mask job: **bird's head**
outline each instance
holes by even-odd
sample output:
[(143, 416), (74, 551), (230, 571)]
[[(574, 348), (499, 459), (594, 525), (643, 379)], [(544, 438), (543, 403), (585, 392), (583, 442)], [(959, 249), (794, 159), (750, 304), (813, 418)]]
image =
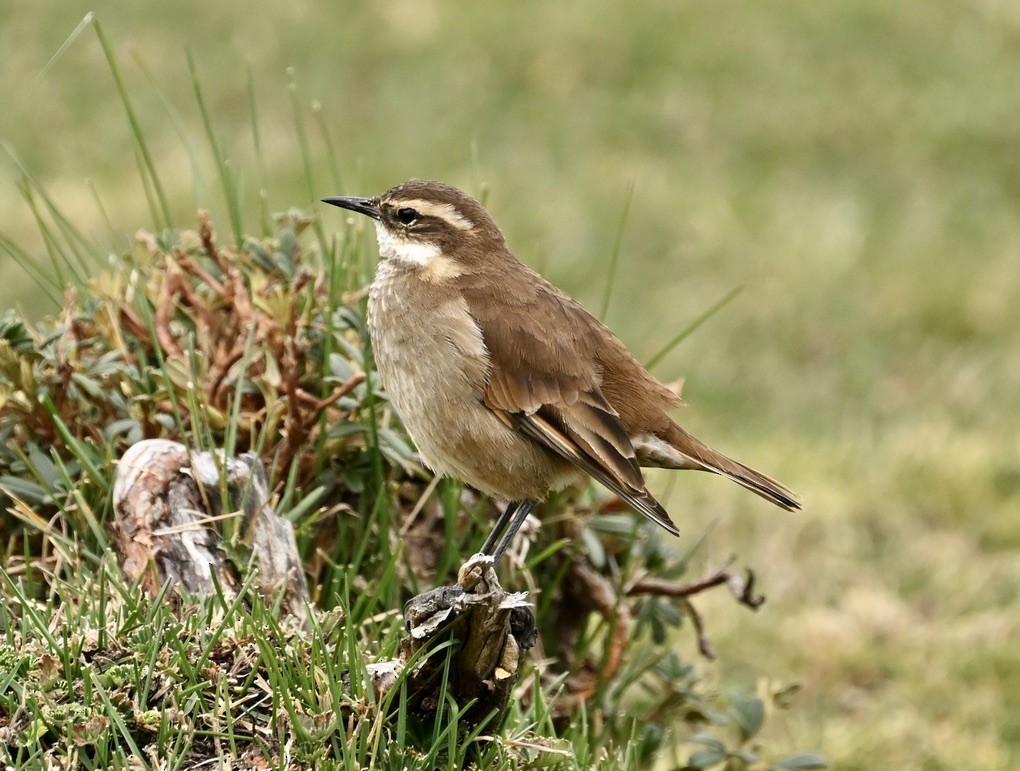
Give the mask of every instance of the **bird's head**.
[(503, 251), (505, 246), (502, 234), (491, 216), (475, 199), (456, 188), (440, 182), (420, 180), (413, 180), (396, 186), (375, 198), (349, 197), (327, 197), (324, 202), (368, 216), (375, 222), (381, 260), (392, 260), (411, 266), (425, 267), (442, 258), (463, 266)]

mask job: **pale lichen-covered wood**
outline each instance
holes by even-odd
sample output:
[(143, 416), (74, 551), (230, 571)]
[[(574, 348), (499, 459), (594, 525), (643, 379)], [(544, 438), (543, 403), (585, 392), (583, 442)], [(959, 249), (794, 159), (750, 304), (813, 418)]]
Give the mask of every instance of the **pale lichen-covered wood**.
[(270, 603), (279, 600), (281, 615), (306, 621), (309, 593), (291, 523), (277, 515), (269, 505), (264, 469), (257, 456), (248, 452), (236, 458), (225, 458), (222, 453), (192, 451), (181, 443), (157, 439), (140, 441), (127, 450), (117, 465), (113, 499), (115, 518), (113, 532), (124, 574), (154, 596), (168, 579), (177, 590), (200, 596), (214, 594), (217, 585), (226, 596), (234, 596), (250, 563), (258, 570), (253, 584)]
[[(402, 641), (401, 656), (405, 662), (426, 644), (451, 638), (459, 642), (452, 664), (448, 687), (461, 703), (476, 700), (466, 719), (482, 719), (493, 711), (501, 712), (507, 705), (520, 675), (524, 659), (536, 642), (537, 636), (533, 611), (525, 593), (506, 593), (498, 582), (491, 557), (476, 553), (459, 569), (457, 585), (441, 587), (413, 598), (405, 605), (404, 614), (409, 636)], [(433, 662), (427, 659), (411, 676), (411, 683), (420, 690), (416, 695), (422, 709), (436, 709), (434, 689), (436, 684), (434, 665), (443, 668), (443, 661)]]

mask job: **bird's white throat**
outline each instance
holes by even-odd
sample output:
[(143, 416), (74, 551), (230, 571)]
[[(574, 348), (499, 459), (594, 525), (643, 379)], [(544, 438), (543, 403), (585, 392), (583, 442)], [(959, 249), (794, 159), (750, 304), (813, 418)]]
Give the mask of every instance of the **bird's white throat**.
[(437, 245), (415, 242), (404, 239), (388, 230), (382, 223), (376, 221), (375, 225), (380, 258), (384, 260), (391, 260), (411, 266), (426, 267), (435, 261), (442, 253)]

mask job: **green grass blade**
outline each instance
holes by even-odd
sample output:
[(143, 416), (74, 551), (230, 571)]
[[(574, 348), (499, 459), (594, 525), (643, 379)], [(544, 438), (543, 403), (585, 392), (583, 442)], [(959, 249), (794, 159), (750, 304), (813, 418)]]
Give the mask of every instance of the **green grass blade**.
[(340, 170), (339, 164), (329, 128), (324, 116), (321, 102), (314, 100), (311, 107), (313, 115), (316, 121), (323, 144), (326, 150), (329, 170), (333, 187), (337, 194), (345, 193), (345, 187)]
[(646, 369), (651, 370), (680, 343), (718, 312), (742, 292), (744, 287), (740, 285), (730, 291), (700, 315), (672, 339), (657, 353), (649, 359), (645, 365)]
[[(0, 138), (0, 144), (18, 168), (22, 175), (22, 193), (42, 227), (41, 216), (35, 204), (36, 195), (40, 199), (68, 249), (60, 249), (61, 258), (67, 268), (76, 274), (81, 282), (79, 270), (86, 274), (90, 273), (101, 253), (99, 249), (84, 236), (66, 217), (47, 192), (45, 187), (32, 173), (27, 164), (10, 144)], [(93, 265), (86, 261), (86, 257), (91, 257)], [(56, 244), (55, 235), (51, 236)]]
[[(128, 727), (120, 710), (114, 706), (106, 690), (97, 678), (92, 678), (91, 683), (100, 696), (106, 708), (105, 713), (117, 728), (126, 745), (131, 751), (133, 757), (144, 763), (145, 756), (138, 748), (131, 731)], [(91, 670), (85, 670), (86, 674)]]
[(243, 242), (244, 231), (239, 187), (233, 173), (231, 163), (225, 155), (215, 132), (211, 116), (204, 98), (195, 60), (190, 50), (186, 55), (194, 93), (208, 140), (215, 159), (225, 199), (234, 237), (234, 245), (239, 248)]
[(93, 17), (92, 24), (103, 51), (129, 122), (134, 144), (141, 158), (140, 169), (141, 176), (152, 184), (159, 207), (150, 206), (150, 212), (157, 232), (169, 228), (173, 221), (167, 199), (154, 162), (148, 147), (139, 121), (132, 106), (112, 48), (97, 18)]
[(81, 465), (83, 470), (94, 484), (101, 490), (108, 491), (110, 487), (110, 481), (107, 474), (95, 464), (84, 442), (76, 438), (62, 419), (54, 403), (49, 395), (44, 395), (41, 400), (50, 416), (63, 442), (72, 452)]
[(268, 193), (269, 187), (269, 181), (267, 166), (263, 149), (253, 70), (250, 61), (247, 67), (247, 81), (251, 120), (251, 124), (259, 184), (260, 222), (263, 237), (269, 237), (272, 232), (272, 224)]
[(598, 317), (601, 321), (605, 321), (619, 263), (621, 253), (623, 236), (634, 196), (635, 185), (632, 180), (629, 185), (623, 209), (618, 223), (611, 255), (606, 284)]
[(13, 241), (0, 232), (0, 249), (7, 253), (16, 264), (30, 276), (38, 288), (57, 306), (61, 305), (60, 286), (50, 273), (38, 267), (34, 259)]
[(14, 109), (7, 112), (8, 115), (17, 113), (56, 63), (73, 43), (80, 37), (83, 32), (93, 22), (94, 12), (88, 11), (69, 35), (61, 44), (36, 76), (18, 101)]
[[(64, 270), (71, 267), (68, 263), (49, 224), (42, 215), (36, 202), (32, 187), (28, 180), (23, 178), (19, 185), (19, 189), (31, 212), (41, 235), (59, 287), (63, 290), (69, 283)], [(74, 278), (80, 282), (80, 276)]]
[(106, 228), (108, 237), (112, 247), (121, 237), (114, 227), (111, 219), (93, 180), (90, 179), (86, 181), (94, 202)]
[(238, 429), (240, 422), (241, 406), (251, 360), (252, 348), (258, 321), (254, 319), (249, 328), (241, 358), (236, 366), (238, 375), (233, 392), (228, 401), (228, 406), (227, 410), (228, 418), (224, 433), (223, 447), (227, 457), (233, 456), (237, 445)]
[[(322, 196), (315, 179), (314, 168), (310, 146), (304, 124), (294, 69), (288, 68), (288, 89), (291, 99), (294, 122), (299, 142), (304, 172), (304, 176), (310, 202), (314, 205)], [(325, 255), (328, 245), (320, 217), (313, 217), (313, 227), (319, 243), (320, 252)]]
[(185, 124), (178, 111), (173, 105), (151, 71), (145, 64), (137, 50), (132, 50), (132, 57), (149, 84), (162, 103), (188, 157), (195, 185), (195, 208), (201, 207), (198, 191), (204, 189), (206, 185), (202, 168), (196, 149), (188, 134)]
[(480, 151), (477, 140), (473, 140), (470, 147), (470, 160), (472, 193), (484, 207), (487, 203), (490, 190), (488, 184), (484, 181), (481, 169)]

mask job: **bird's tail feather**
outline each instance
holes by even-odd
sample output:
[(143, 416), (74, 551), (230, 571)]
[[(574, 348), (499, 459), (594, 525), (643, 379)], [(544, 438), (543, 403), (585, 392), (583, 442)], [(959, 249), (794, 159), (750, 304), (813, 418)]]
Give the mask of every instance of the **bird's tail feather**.
[(728, 478), (776, 505), (790, 511), (802, 509), (801, 500), (789, 489), (777, 481), (759, 472), (712, 449), (674, 423), (663, 438), (688, 462), (676, 467), (697, 468), (716, 473)]

